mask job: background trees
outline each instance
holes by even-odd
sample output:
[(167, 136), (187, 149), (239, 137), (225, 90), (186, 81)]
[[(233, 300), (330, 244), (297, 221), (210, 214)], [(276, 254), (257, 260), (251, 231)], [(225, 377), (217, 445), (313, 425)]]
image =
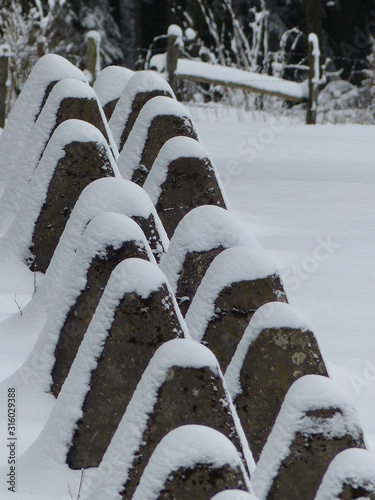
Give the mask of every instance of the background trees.
[[(186, 47), (190, 55), (222, 64), (237, 66), (270, 73), (282, 69), (284, 77), (289, 77), (284, 64), (299, 64), (307, 55), (307, 34), (312, 30), (319, 35), (323, 55), (331, 59), (331, 70), (342, 69), (342, 77), (357, 83), (363, 78), (363, 69), (367, 66), (366, 59), (372, 51), (372, 38), (375, 34), (375, 0), (363, 0), (356, 2), (347, 0), (2, 0), (2, 5), (0, 12), (0, 29), (1, 43), (9, 44), (12, 53), (10, 94), (12, 99), (18, 94), (31, 67), (42, 53), (51, 52), (62, 54), (83, 69), (85, 65), (85, 33), (92, 29), (98, 30), (102, 36), (101, 51), (102, 65), (119, 64), (129, 67), (143, 67), (148, 49), (155, 38), (166, 33), (168, 25), (172, 23), (178, 24), (185, 30), (195, 30), (197, 37), (186, 39)], [(165, 50), (165, 42), (162, 38), (152, 45), (155, 52)]]

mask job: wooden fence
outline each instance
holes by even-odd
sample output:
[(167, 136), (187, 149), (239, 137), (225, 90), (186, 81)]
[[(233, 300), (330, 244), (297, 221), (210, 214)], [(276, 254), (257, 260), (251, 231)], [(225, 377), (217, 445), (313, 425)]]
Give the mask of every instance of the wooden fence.
[(280, 97), (288, 101), (297, 102), (306, 102), (306, 124), (316, 124), (317, 102), (320, 79), (320, 55), (318, 39), (315, 34), (309, 34), (309, 78), (305, 82), (299, 83), (275, 77), (235, 68), (211, 64), (195, 60), (183, 59), (179, 57), (179, 45), (177, 36), (173, 33), (169, 35), (167, 54), (154, 55), (151, 60), (151, 66), (155, 66), (161, 70), (166, 71), (169, 83), (175, 89), (177, 80), (186, 80), (241, 89), (253, 92)]
[[(186, 80), (241, 89), (252, 92), (280, 97), (288, 101), (297, 102), (306, 102), (306, 124), (316, 124), (317, 103), (320, 79), (320, 54), (318, 40), (315, 34), (309, 34), (309, 79), (301, 83), (290, 81), (275, 77), (235, 68), (211, 64), (195, 60), (183, 59), (179, 57), (179, 43), (176, 35), (172, 33), (168, 38), (168, 49), (166, 54), (160, 54), (152, 57), (151, 64), (163, 71), (167, 72), (168, 81), (174, 90), (177, 80)], [(8, 45), (0, 45), (0, 128), (4, 127), (6, 115), (7, 84), (8, 80), (10, 51)], [(87, 68), (92, 84), (99, 69), (99, 42), (97, 32), (90, 31), (87, 36), (88, 47), (87, 58)]]

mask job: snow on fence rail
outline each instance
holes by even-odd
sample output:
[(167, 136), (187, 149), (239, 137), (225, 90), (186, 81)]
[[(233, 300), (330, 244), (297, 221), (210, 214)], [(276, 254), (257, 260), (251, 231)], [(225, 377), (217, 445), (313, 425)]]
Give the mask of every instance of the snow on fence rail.
[(306, 124), (316, 124), (316, 119), (318, 88), (320, 81), (320, 53), (316, 35), (312, 33), (309, 37), (309, 79), (300, 83), (286, 80), (276, 77), (236, 68), (212, 64), (196, 60), (183, 59), (179, 58), (179, 39), (176, 31), (168, 29), (168, 48), (167, 53), (153, 56), (150, 61), (150, 67), (156, 67), (159, 72), (166, 72), (170, 85), (174, 89), (177, 79), (230, 87), (278, 97), (294, 102), (307, 102), (306, 119)]

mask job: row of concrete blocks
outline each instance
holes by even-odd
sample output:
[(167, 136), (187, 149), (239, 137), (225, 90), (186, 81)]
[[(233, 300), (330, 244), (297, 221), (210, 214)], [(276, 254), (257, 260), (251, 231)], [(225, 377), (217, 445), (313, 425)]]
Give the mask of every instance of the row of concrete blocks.
[[(51, 438), (50, 428), (58, 424), (71, 431), (68, 448), (50, 443), (72, 469), (92, 468), (82, 491), (87, 498), (115, 498), (120, 490), (123, 498), (208, 498), (221, 498), (254, 498), (254, 490), (260, 499), (313, 498), (356, 498), (360, 493), (374, 499), (373, 458), (364, 448), (362, 433), (354, 411), (339, 388), (329, 378), (310, 324), (288, 302), (276, 267), (227, 208), (211, 159), (197, 140), (198, 135), (187, 111), (178, 104), (166, 83), (149, 72), (132, 74), (122, 68), (106, 68), (95, 84), (100, 101), (75, 69), (51, 55), (40, 60), (20, 97), (21, 105), (37, 92), (28, 132), (18, 134), (19, 154), (10, 166), (1, 207), (9, 228), (2, 244), (35, 270), (46, 274), (33, 300), (34, 307), (48, 310), (46, 323), (31, 354), (20, 370), (27, 383), (53, 393), (58, 400), (43, 432)], [(15, 143), (17, 108), (2, 137)], [(68, 413), (73, 398), (78, 412)], [(354, 474), (352, 460), (362, 464)]]

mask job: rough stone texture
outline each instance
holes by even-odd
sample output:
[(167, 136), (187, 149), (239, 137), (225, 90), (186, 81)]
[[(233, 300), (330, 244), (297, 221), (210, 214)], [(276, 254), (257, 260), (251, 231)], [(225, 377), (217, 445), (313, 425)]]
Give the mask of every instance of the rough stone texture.
[(171, 472), (163, 490), (158, 497), (161, 500), (210, 500), (213, 496), (221, 491), (228, 489), (237, 489), (246, 491), (244, 480), (240, 468), (234, 469), (227, 465), (217, 468), (204, 464), (198, 464), (193, 468), (187, 468), (183, 467)]
[(223, 289), (220, 293), (215, 302), (215, 315), (208, 324), (204, 335), (201, 341), (209, 347), (216, 356), (223, 371), (225, 371), (233, 356), (245, 330), (250, 320), (257, 309), (267, 302), (278, 301), (286, 302), (286, 296), (279, 277), (275, 274), (264, 278), (255, 280), (237, 282)]
[(219, 246), (208, 251), (202, 252), (188, 252), (185, 257), (184, 263), (177, 283), (176, 296), (181, 312), (185, 316), (190, 306), (192, 300), (207, 270), (214, 259), (218, 255), (224, 250), (224, 247)]
[(147, 219), (143, 217), (137, 216), (131, 216), (132, 219), (139, 225), (143, 232), (151, 249), (157, 263), (159, 264), (163, 255), (164, 255), (165, 251), (155, 220), (154, 216), (151, 214)]
[(257, 338), (250, 346), (244, 361), (240, 374), (240, 384), (243, 391), (235, 399), (236, 408), (256, 462), (271, 431), (285, 396), (293, 382), (304, 375), (313, 374), (328, 376), (321, 354), (314, 335), (311, 331), (302, 331), (297, 329), (282, 328), (278, 329), (264, 329)]
[(205, 205), (214, 205), (222, 208), (226, 208), (225, 202), (212, 165), (208, 158), (192, 158), (178, 158), (174, 160), (169, 164), (167, 177), (161, 188), (161, 193), (156, 205), (156, 209), (163, 224), (169, 238), (171, 238), (178, 224), (187, 213), (198, 206)]
[(140, 379), (152, 356), (161, 344), (177, 337), (183, 337), (183, 332), (166, 285), (158, 290), (151, 293), (149, 297), (145, 299), (134, 293), (125, 294), (118, 307), (102, 354), (97, 367), (92, 374), (90, 388), (83, 405), (83, 418), (79, 421), (67, 459), (68, 465), (74, 469), (99, 466), (102, 458), (116, 430), (126, 408)]
[(132, 108), (130, 113), (124, 126), (120, 141), (119, 151), (121, 151), (140, 112), (145, 103), (154, 97), (159, 96), (163, 96), (173, 98), (172, 94), (164, 90), (154, 89), (156, 90), (145, 92), (140, 92), (136, 94), (132, 103)]
[[(351, 435), (348, 434), (340, 438), (330, 439), (321, 433), (305, 435), (297, 433), (291, 446), (289, 456), (283, 461), (270, 489), (267, 496), (267, 500), (292, 499), (296, 499), (313, 500), (314, 499), (323, 476), (331, 460), (339, 453), (345, 449), (356, 447), (364, 447), (362, 438), (356, 439)], [(336, 412), (342, 413), (339, 408), (332, 408), (306, 412), (308, 416), (313, 416), (320, 420), (319, 424), (319, 428), (323, 429), (323, 421), (328, 420), (334, 416)]]
[(73, 142), (64, 147), (66, 155), (59, 160), (49, 186), (46, 199), (35, 226), (30, 250), (33, 257), (28, 263), (31, 270), (45, 272), (49, 264), (67, 221), (74, 206), (83, 189), (90, 183), (98, 178), (114, 176), (110, 160), (104, 147), (96, 142)]
[(198, 137), (193, 125), (187, 117), (182, 117), (174, 115), (157, 115), (152, 121), (148, 130), (148, 134), (141, 157), (139, 166), (134, 172), (131, 180), (141, 186), (143, 186), (145, 180), (161, 148), (166, 141), (176, 136), (183, 136), (198, 140)]
[(107, 248), (105, 254), (100, 254), (95, 256), (90, 265), (87, 275), (86, 286), (77, 299), (75, 303), (67, 314), (65, 322), (61, 330), (58, 342), (55, 351), (55, 364), (52, 371), (53, 384), (51, 390), (53, 394), (57, 397), (73, 362), (81, 342), (98, 304), (110, 275), (114, 268), (124, 259), (134, 257), (148, 259), (146, 249), (139, 249), (139, 242), (127, 241), (119, 248), (114, 250), (112, 246)]
[(103, 106), (103, 110), (106, 117), (107, 121), (109, 121), (111, 117), (119, 99), (119, 97), (115, 99), (114, 99), (111, 101), (110, 101)]
[(375, 500), (375, 492), (372, 488), (370, 489), (365, 488), (361, 487), (356, 487), (346, 483), (343, 487), (342, 491), (338, 497), (342, 500), (351, 500), (355, 499), (370, 500)]
[[(111, 146), (106, 127), (104, 123), (102, 115), (100, 111), (99, 105), (97, 100), (93, 98), (78, 98), (69, 97), (62, 99), (56, 115), (56, 120), (54, 125), (50, 131), (48, 140), (46, 141), (45, 146), (41, 154), (39, 159), (42, 157), (44, 150), (57, 127), (66, 120), (71, 119), (79, 119), (87, 122), (93, 125), (102, 133), (110, 148)], [(56, 82), (52, 82), (47, 89), (43, 104), (44, 105), (52, 89)]]
[[(100, 111), (99, 105), (97, 100), (92, 98), (71, 98), (69, 97), (62, 100), (56, 116), (56, 122), (55, 129), (63, 122), (69, 119), (79, 119), (87, 122), (95, 126), (103, 135), (109, 145), (110, 143), (106, 127), (104, 123), (102, 115)], [(52, 136), (53, 131), (51, 131)]]
[(237, 433), (233, 417), (228, 404), (228, 397), (223, 387), (222, 379), (206, 367), (197, 369), (172, 366), (169, 370), (165, 380), (159, 391), (157, 402), (152, 413), (150, 414), (147, 427), (143, 437), (143, 443), (135, 457), (123, 494), (123, 499), (131, 499), (146, 466), (157, 445), (168, 432), (180, 426), (188, 424), (199, 424), (208, 426), (217, 430), (230, 439), (237, 449), (241, 457), (243, 457), (242, 448)]

